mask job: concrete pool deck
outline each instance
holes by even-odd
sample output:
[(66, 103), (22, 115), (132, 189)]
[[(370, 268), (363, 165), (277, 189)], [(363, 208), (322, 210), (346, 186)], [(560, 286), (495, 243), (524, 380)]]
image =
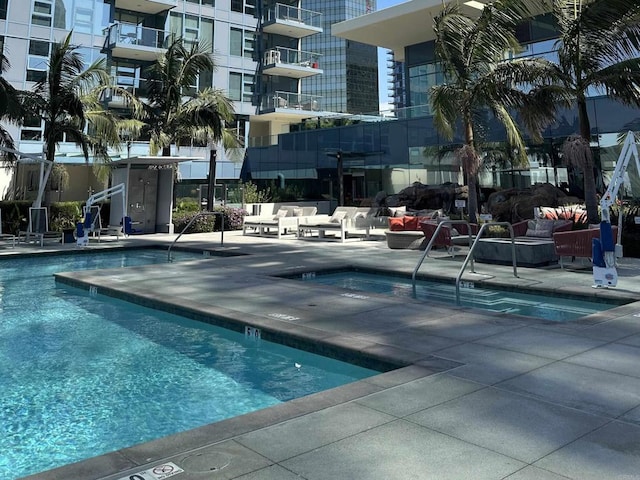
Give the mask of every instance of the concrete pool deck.
[[(341, 289), (274, 277), (279, 274), (348, 266), (381, 269), (405, 274), (413, 271), (421, 252), (388, 249), (384, 241), (349, 240), (345, 243), (262, 238), (226, 231), (224, 247), (219, 246), (219, 234), (184, 235), (176, 246), (212, 251), (211, 257), (185, 262), (122, 269), (76, 272), (58, 280), (98, 287), (98, 291), (199, 318), (212, 316), (224, 319), (232, 326), (250, 324), (292, 345), (319, 345), (319, 350), (345, 359), (363, 357), (407, 366), (356, 383), (28, 477), (33, 480), (136, 479), (135, 474), (170, 462), (185, 471), (170, 477), (179, 480), (242, 479), (374, 480), (381, 479), (606, 479), (640, 478), (640, 280), (640, 260), (621, 258), (617, 289), (593, 289), (590, 266), (578, 262), (566, 268), (518, 269), (519, 278), (514, 278), (510, 267), (476, 263), (476, 273), (466, 273), (463, 280), (553, 292), (636, 300), (575, 322), (561, 324), (446, 305), (427, 305), (405, 298), (392, 298), (374, 294), (346, 295)], [(464, 257), (450, 258), (437, 251), (425, 261), (420, 273), (448, 279), (455, 278)], [(152, 235), (90, 245), (89, 250), (122, 246), (165, 244), (176, 236)], [(0, 254), (45, 252), (47, 247), (0, 248)], [(51, 248), (75, 251), (75, 246), (57, 246)]]

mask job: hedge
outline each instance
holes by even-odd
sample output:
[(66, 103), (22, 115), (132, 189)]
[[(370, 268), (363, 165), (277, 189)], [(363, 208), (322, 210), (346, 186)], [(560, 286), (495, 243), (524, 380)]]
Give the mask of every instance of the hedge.
[[(222, 212), (223, 216), (217, 215), (199, 216), (185, 233), (203, 233), (217, 231), (221, 230), (221, 221), (224, 217), (224, 230), (237, 230), (242, 228), (244, 216), (248, 214), (245, 209), (223, 206), (215, 206), (213, 212)], [(179, 233), (184, 229), (197, 213), (189, 212), (180, 212), (173, 215), (174, 232)]]

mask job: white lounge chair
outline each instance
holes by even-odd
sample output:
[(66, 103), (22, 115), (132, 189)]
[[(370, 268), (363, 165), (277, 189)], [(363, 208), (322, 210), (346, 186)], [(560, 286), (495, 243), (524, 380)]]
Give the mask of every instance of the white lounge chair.
[(0, 243), (4, 244), (5, 243), (11, 243), (11, 246), (14, 247), (17, 241), (17, 237), (15, 235), (11, 234), (6, 234), (2, 232), (2, 219), (1, 210), (0, 213)]
[(49, 231), (47, 207), (29, 207), (29, 223), (26, 231), (19, 231), (19, 240), (28, 243), (34, 240), (38, 242), (40, 246), (43, 246), (45, 240), (54, 240), (61, 243), (63, 242), (63, 232), (59, 231)]
[(289, 206), (280, 206), (277, 212), (272, 216), (249, 216), (245, 217), (243, 225), (243, 234), (246, 235), (249, 228), (259, 235), (264, 236), (271, 234), (271, 231), (275, 229), (278, 240), (284, 234), (291, 232), (297, 233), (299, 223), (305, 219), (314, 216), (317, 211), (317, 207), (313, 206), (309, 207)]
[(314, 230), (318, 232), (318, 238), (322, 239), (326, 238), (327, 231), (335, 233), (342, 243), (346, 240), (348, 231), (355, 227), (355, 218), (358, 208), (356, 207), (348, 207), (340, 206), (336, 208), (331, 216), (323, 215), (308, 217), (299, 223), (298, 228), (298, 237), (303, 238), (307, 235), (313, 235)]

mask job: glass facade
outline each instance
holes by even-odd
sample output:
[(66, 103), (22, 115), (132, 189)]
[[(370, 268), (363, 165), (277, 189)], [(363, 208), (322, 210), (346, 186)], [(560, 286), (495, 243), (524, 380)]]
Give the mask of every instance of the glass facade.
[[(394, 194), (416, 182), (427, 184), (440, 184), (446, 182), (463, 183), (461, 169), (453, 152), (460, 144), (447, 141), (438, 135), (431, 116), (362, 123), (352, 126), (312, 130), (279, 135), (279, 145), (249, 149), (247, 165), (253, 182), (266, 185), (280, 177), (284, 177), (286, 185), (295, 185), (302, 189), (309, 198), (322, 198), (337, 201), (338, 190), (336, 161), (333, 153), (340, 151), (345, 153), (344, 167), (345, 195), (354, 204), (374, 197), (379, 191)], [(562, 160), (561, 147), (566, 137), (578, 131), (577, 116), (575, 110), (567, 110), (560, 113), (555, 124), (544, 132), (544, 143), (529, 148), (529, 168), (519, 169), (512, 166), (504, 152), (504, 137), (496, 133), (493, 146), (483, 152), (483, 169), (480, 176), (482, 187), (526, 187), (538, 182), (550, 182), (578, 197), (582, 195), (582, 177)], [(616, 139), (618, 131), (640, 130), (640, 117), (638, 109), (623, 106), (605, 97), (589, 98), (589, 112), (592, 123), (594, 146), (606, 177), (611, 174), (620, 150)], [(637, 181), (631, 183), (635, 197), (640, 196), (640, 187)], [(495, 127), (496, 132), (504, 131)]]
[(319, 60), (319, 67), (323, 70), (323, 74), (301, 80), (302, 93), (322, 96), (323, 110), (327, 111), (359, 114), (377, 112), (379, 108), (377, 47), (345, 40), (331, 35), (331, 24), (360, 16), (376, 9), (375, 0), (302, 0), (301, 6), (305, 9), (322, 12), (322, 33), (302, 39), (302, 50), (323, 53)]
[[(406, 47), (404, 68), (406, 73), (405, 110), (397, 112), (395, 120), (322, 130), (307, 131), (279, 136), (279, 146), (251, 149), (248, 155), (252, 178), (260, 182), (282, 176), (306, 189), (310, 197), (337, 198), (337, 169), (331, 153), (341, 151), (347, 155), (344, 165), (346, 195), (355, 204), (366, 198), (372, 199), (380, 190), (392, 195), (416, 182), (427, 184), (455, 183), (463, 184), (462, 169), (453, 152), (463, 143), (461, 137), (450, 141), (441, 138), (433, 125), (429, 104), (431, 87), (445, 82), (445, 76), (435, 59), (433, 41)], [(490, 119), (485, 133), (480, 183), (483, 188), (524, 188), (539, 182), (549, 182), (563, 189), (570, 195), (583, 198), (581, 172), (569, 165), (562, 156), (562, 145), (567, 137), (579, 131), (577, 112), (573, 108), (558, 113), (555, 124), (543, 132), (544, 142), (539, 145), (529, 144), (527, 152), (529, 166), (515, 167), (506, 144), (504, 129), (495, 119)], [(624, 106), (608, 98), (600, 90), (589, 91), (588, 111), (592, 129), (592, 147), (595, 162), (602, 172), (596, 186), (603, 191), (614, 168), (620, 149), (617, 140), (618, 132), (640, 129), (639, 109)], [(542, 15), (518, 27), (517, 35), (523, 46), (522, 50), (507, 53), (505, 58), (535, 56), (558, 62), (555, 46), (557, 33), (552, 15)], [(631, 181), (633, 195), (640, 196), (639, 180)]]
[[(35, 0), (32, 7), (31, 22), (34, 25), (51, 27), (74, 31), (80, 33), (93, 33), (102, 34), (102, 29), (109, 25), (110, 15), (110, 8), (109, 3), (101, 0)], [(6, 15), (7, 0), (0, 0), (0, 18), (2, 18), (3, 4)]]

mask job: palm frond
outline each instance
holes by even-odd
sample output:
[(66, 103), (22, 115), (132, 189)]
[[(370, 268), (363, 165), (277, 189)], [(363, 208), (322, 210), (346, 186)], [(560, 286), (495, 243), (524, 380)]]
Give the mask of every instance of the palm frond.
[(442, 84), (432, 87), (430, 91), (430, 96), (431, 106), (434, 116), (434, 124), (439, 131), (448, 139), (453, 138), (456, 121), (460, 118), (462, 92), (453, 85)]
[(518, 160), (517, 165), (526, 165), (527, 160), (525, 144), (519, 129), (513, 117), (503, 105), (499, 103), (495, 103), (490, 106), (491, 110), (505, 128), (507, 139), (507, 143), (512, 150), (517, 151), (516, 159)]
[(640, 58), (632, 58), (609, 66), (591, 74), (588, 78), (589, 84), (597, 87), (601, 86), (605, 88), (608, 95), (617, 99), (621, 102), (628, 105), (640, 106)]

